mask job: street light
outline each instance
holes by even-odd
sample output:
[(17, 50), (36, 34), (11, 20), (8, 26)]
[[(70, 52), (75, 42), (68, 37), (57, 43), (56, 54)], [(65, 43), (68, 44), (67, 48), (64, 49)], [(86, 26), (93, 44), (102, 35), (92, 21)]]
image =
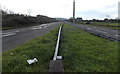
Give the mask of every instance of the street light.
[(73, 0), (73, 24), (75, 21), (75, 0)]

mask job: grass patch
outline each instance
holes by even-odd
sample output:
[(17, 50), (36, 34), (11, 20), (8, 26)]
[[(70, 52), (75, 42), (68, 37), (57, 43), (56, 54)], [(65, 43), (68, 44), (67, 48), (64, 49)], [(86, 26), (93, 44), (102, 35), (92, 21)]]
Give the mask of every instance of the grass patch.
[(91, 22), (90, 24), (86, 24), (86, 22), (81, 22), (77, 24), (80, 24), (92, 26), (96, 26), (100, 27), (113, 29), (120, 30), (120, 27), (118, 23), (111, 23), (107, 22), (109, 23), (103, 22)]
[(61, 46), (59, 50), (60, 52), (59, 54), (63, 56), (64, 57), (63, 62), (64, 68), (66, 73), (67, 72), (117, 72), (118, 70), (118, 44), (117, 42), (113, 42), (96, 36), (90, 34), (72, 26), (65, 24), (63, 28), (63, 30), (61, 43), (60, 47)]
[(95, 24), (108, 26), (119, 26), (118, 23), (105, 22), (92, 22), (92, 24)]
[[(21, 46), (16, 48), (3, 53), (2, 56), (3, 60), (2, 58), (2, 63), (3, 67), (2, 65), (3, 72), (46, 72), (48, 71), (49, 63), (52, 58), (54, 51), (57, 37), (58, 29), (57, 27), (55, 30), (53, 30), (49, 33), (45, 35), (32, 40), (33, 41), (30, 41)], [(27, 60), (30, 59), (34, 59), (32, 58), (37, 58), (38, 60), (38, 62), (34, 64), (30, 65), (28, 65)], [(11, 54), (12, 53), (14, 54)]]
[(21, 26), (9, 27), (1, 27), (0, 30), (5, 30), (14, 29), (27, 27), (36, 26), (39, 24), (33, 25), (34, 24), (30, 25), (27, 25)]

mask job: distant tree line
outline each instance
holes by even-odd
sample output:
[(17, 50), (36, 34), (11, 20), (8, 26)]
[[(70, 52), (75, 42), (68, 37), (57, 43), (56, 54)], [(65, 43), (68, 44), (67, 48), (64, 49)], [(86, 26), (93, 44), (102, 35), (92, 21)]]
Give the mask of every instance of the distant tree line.
[(37, 24), (41, 24), (46, 23), (54, 22), (57, 20), (55, 18), (51, 18), (46, 16), (41, 15), (37, 15), (36, 17), (31, 16), (22, 14), (16, 14), (12, 12), (13, 13), (7, 13), (7, 12), (2, 10), (2, 27), (13, 27), (24, 26), (28, 26)]
[(120, 20), (116, 19), (110, 19), (106, 18), (103, 20), (95, 19), (89, 20), (85, 20), (83, 21), (95, 22), (105, 22), (116, 23), (120, 22)]

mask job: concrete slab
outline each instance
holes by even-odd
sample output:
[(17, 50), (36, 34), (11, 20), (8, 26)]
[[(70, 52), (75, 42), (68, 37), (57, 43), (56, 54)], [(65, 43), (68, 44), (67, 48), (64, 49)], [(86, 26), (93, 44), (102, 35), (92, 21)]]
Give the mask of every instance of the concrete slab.
[(49, 68), (49, 72), (64, 72), (63, 63), (62, 65), (62, 60), (51, 60), (50, 63)]

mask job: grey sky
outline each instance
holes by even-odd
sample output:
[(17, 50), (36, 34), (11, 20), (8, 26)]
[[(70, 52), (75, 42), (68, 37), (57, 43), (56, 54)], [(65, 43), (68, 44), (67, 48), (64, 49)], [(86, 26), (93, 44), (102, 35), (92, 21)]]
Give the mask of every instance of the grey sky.
[[(31, 10), (31, 15), (34, 16), (39, 15), (37, 14), (45, 15), (51, 17), (59, 17), (68, 18), (72, 17), (72, 10), (73, 0), (4, 0), (0, 1), (1, 5), (2, 3), (2, 8), (6, 8), (15, 12), (16, 13), (25, 14), (29, 14), (28, 11), (29, 10)], [(114, 18), (118, 17), (118, 4), (119, 0), (76, 0), (76, 17), (82, 17), (84, 19), (94, 19), (92, 18), (98, 19), (102, 19), (106, 18), (106, 15), (110, 15), (110, 18)]]

